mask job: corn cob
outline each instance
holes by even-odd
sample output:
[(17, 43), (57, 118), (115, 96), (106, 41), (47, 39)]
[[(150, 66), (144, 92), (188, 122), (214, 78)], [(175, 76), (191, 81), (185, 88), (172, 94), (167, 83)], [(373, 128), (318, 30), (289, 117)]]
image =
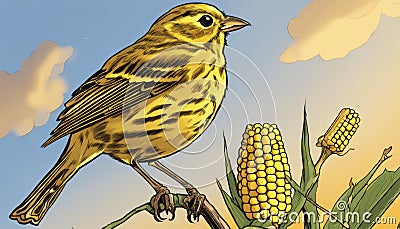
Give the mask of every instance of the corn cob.
[(291, 177), (289, 164), (280, 132), (275, 124), (258, 124), (247, 125), (239, 151), (238, 166), (238, 188), (243, 204), (243, 209), (248, 219), (265, 219), (269, 218), (273, 223), (278, 223), (286, 213), (290, 211), (292, 206), (291, 186), (286, 178)]
[(350, 140), (355, 133), (359, 125), (360, 119), (358, 114), (353, 109), (347, 108), (343, 108), (338, 115), (325, 134), (318, 139), (316, 146), (321, 147), (328, 149), (332, 153), (341, 154), (344, 150), (348, 144)]

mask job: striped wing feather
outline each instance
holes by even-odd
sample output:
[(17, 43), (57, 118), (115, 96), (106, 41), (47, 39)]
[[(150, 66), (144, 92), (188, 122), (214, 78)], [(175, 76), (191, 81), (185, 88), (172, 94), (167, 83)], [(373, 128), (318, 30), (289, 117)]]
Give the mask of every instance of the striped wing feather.
[(160, 94), (176, 86), (184, 77), (187, 72), (181, 70), (160, 74), (160, 77), (155, 77), (152, 75), (153, 80), (142, 80), (143, 77), (132, 76), (133, 80), (123, 77), (106, 78), (106, 73), (101, 70), (97, 72), (79, 87), (72, 95), (73, 97), (65, 103), (66, 108), (62, 111), (57, 120), (61, 122), (51, 133), (52, 136), (41, 146), (45, 147), (63, 137), (79, 131), (96, 124), (107, 118), (122, 114), (123, 107), (132, 107), (149, 98)]

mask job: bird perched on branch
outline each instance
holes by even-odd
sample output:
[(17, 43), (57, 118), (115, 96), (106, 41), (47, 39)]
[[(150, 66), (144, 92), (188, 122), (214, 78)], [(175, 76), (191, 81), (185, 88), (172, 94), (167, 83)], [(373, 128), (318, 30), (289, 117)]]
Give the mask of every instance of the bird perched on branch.
[[(70, 179), (74, 176), (79, 169), (100, 155), (106, 154), (134, 168), (156, 191), (151, 202), (156, 220), (161, 220), (159, 203), (163, 203), (167, 212), (174, 213), (173, 199), (168, 189), (146, 173), (140, 166), (140, 162), (152, 162), (175, 153), (186, 147), (202, 134), (214, 118), (220, 106), (225, 94), (227, 82), (225, 65), (224, 48), (227, 33), (249, 25), (249, 23), (241, 19), (226, 15), (212, 5), (195, 3), (176, 6), (156, 20), (147, 33), (133, 44), (120, 51), (107, 60), (103, 66), (72, 93), (72, 98), (65, 103), (65, 108), (58, 117), (59, 125), (51, 132), (51, 136), (41, 147), (45, 147), (63, 137), (69, 136), (68, 143), (56, 164), (40, 182), (26, 199), (11, 213), (10, 218), (16, 220), (20, 223), (38, 225)], [(191, 189), (189, 195), (196, 194)]]

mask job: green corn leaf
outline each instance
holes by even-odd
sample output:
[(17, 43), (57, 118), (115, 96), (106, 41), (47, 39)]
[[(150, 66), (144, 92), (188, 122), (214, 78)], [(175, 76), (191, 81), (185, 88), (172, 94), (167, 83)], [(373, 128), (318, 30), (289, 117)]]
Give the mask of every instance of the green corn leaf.
[(353, 190), (351, 194), (347, 203), (348, 207), (348, 211), (353, 212), (354, 210), (358, 205), (363, 198), (368, 186), (369, 185), (365, 185), (361, 190), (356, 193), (353, 187)]
[[(304, 117), (302, 134), (301, 143), (301, 148), (303, 168), (302, 172), (301, 185), (303, 192), (308, 194), (308, 198), (314, 201), (316, 200), (316, 194), (318, 183), (316, 177), (316, 173), (314, 165), (311, 157), (309, 143), (309, 136), (308, 129), (307, 116), (305, 106), (304, 108)], [(309, 202), (305, 202), (303, 209), (304, 212), (308, 212), (315, 215), (316, 219), (309, 219), (309, 221), (304, 223), (304, 228), (315, 229), (319, 229), (318, 214), (317, 207)], [(312, 180), (313, 180), (311, 189), (306, 185)]]
[(236, 177), (232, 169), (231, 163), (228, 155), (227, 146), (225, 136), (223, 136), (224, 142), (224, 149), (225, 163), (227, 178), (230, 194), (233, 200), (237, 206), (241, 209), (242, 209), (242, 201), (240, 195), (239, 197), (238, 188), (238, 182)]
[[(378, 169), (383, 163), (385, 161), (390, 158), (389, 154), (392, 148), (393, 147), (388, 147), (390, 148), (385, 149), (381, 158), (367, 174), (357, 183), (353, 187), (349, 187), (339, 198), (334, 205), (331, 211), (336, 213), (338, 215), (344, 215), (349, 211), (354, 212), (356, 207), (358, 206), (360, 202), (364, 197), (369, 182)], [(344, 227), (337, 222), (333, 221), (326, 221), (328, 222), (324, 225), (324, 229), (341, 229)], [(346, 203), (347, 207), (345, 208), (337, 208), (342, 203)]]
[(261, 228), (267, 228), (273, 226), (272, 222), (271, 221), (266, 219), (261, 219), (263, 220), (258, 221), (260, 220), (253, 220), (253, 222), (251, 224), (252, 227)]
[(304, 109), (304, 114), (303, 125), (301, 141), (301, 146), (302, 160), (303, 166), (301, 182), (301, 187), (304, 188), (306, 187), (306, 183), (311, 179), (312, 179), (316, 176), (316, 172), (314, 166), (310, 153), (309, 140), (308, 125), (307, 120), (307, 116), (305, 108)]
[(377, 223), (373, 221), (378, 217), (381, 217), (388, 208), (395, 200), (399, 196), (400, 192), (400, 167), (395, 171), (390, 171), (386, 170), (375, 179), (368, 187), (364, 195), (356, 209), (353, 210), (361, 215), (370, 213), (370, 217), (367, 218), (371, 221), (366, 220), (366, 221), (361, 220), (358, 222), (350, 222), (350, 228), (357, 228), (364, 229), (371, 228)]
[(390, 153), (392, 149), (391, 145), (390, 147), (389, 147), (385, 149), (384, 150), (380, 159), (374, 166), (371, 171), (367, 174), (365, 178), (364, 178), (354, 186), (353, 191), (348, 202), (349, 202), (349, 209), (350, 211), (354, 211), (358, 206), (366, 191), (368, 187), (368, 185), (367, 185), (372, 177), (376, 172), (379, 167), (389, 158), (392, 156), (388, 154)]
[(217, 179), (216, 181), (217, 183), (226, 205), (234, 220), (239, 228), (241, 229), (251, 224), (251, 222), (246, 216), (242, 209), (237, 206), (234, 201), (223, 189), (219, 181)]

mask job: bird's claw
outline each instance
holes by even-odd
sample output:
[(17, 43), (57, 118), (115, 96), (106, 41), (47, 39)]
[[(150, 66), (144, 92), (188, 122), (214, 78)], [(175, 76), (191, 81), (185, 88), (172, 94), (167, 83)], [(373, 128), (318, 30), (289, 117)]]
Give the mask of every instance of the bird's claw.
[[(157, 222), (161, 222), (167, 218), (161, 217), (160, 213), (165, 210), (166, 214), (171, 213), (172, 216), (171, 216), (170, 220), (173, 220), (175, 217), (175, 208), (173, 198), (173, 196), (168, 189), (164, 186), (163, 186), (156, 190), (156, 194), (151, 198), (150, 204), (154, 211), (154, 218)], [(164, 209), (160, 209), (160, 203), (164, 205)]]
[(188, 194), (188, 196), (186, 196), (184, 200), (184, 204), (187, 210), (187, 218), (190, 223), (193, 223), (193, 220), (198, 222), (203, 208), (205, 199), (206, 199), (205, 195), (199, 193), (196, 189), (192, 188), (187, 190)]

